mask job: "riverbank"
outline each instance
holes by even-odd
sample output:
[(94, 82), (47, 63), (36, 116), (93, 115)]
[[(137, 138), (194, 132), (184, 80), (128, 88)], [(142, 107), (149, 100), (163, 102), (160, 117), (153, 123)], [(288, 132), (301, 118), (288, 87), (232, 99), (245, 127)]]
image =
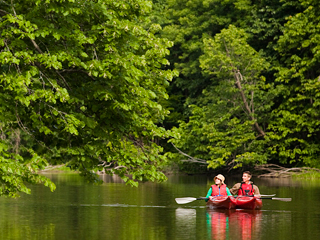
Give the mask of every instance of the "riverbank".
[[(263, 165), (256, 166), (252, 169), (247, 168), (253, 173), (254, 177), (261, 178), (285, 178), (306, 179), (320, 179), (320, 169), (305, 167), (296, 168), (298, 167), (288, 168), (284, 167), (274, 164), (267, 164)], [(226, 171), (210, 171), (206, 173), (200, 172), (202, 173), (193, 172), (195, 173), (189, 173), (181, 171), (175, 168), (173, 171), (168, 170), (168, 169), (164, 172), (166, 176), (174, 175), (178, 174), (181, 175), (203, 175), (214, 176), (219, 173), (227, 175), (240, 176), (242, 175), (242, 171), (239, 169), (232, 171), (224, 172)], [(77, 171), (72, 170), (64, 164), (53, 166), (51, 165), (40, 171), (41, 172), (67, 172), (80, 173)], [(98, 175), (104, 175), (104, 173), (99, 172)]]

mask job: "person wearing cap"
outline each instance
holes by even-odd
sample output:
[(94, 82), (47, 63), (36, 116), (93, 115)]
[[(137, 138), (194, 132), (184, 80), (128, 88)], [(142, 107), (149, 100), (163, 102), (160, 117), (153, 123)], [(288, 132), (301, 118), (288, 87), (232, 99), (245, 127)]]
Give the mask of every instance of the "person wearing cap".
[(260, 192), (258, 187), (255, 184), (254, 186), (253, 182), (249, 180), (251, 179), (252, 175), (249, 171), (244, 171), (246, 172), (243, 172), (242, 180), (244, 180), (240, 183), (236, 183), (230, 190), (230, 192), (234, 195), (239, 195), (256, 196), (260, 196)]
[(232, 196), (232, 195), (229, 190), (229, 189), (224, 182), (225, 178), (223, 175), (219, 174), (218, 175), (214, 177), (214, 180), (215, 184), (211, 186), (207, 193), (206, 198), (210, 199), (217, 196)]

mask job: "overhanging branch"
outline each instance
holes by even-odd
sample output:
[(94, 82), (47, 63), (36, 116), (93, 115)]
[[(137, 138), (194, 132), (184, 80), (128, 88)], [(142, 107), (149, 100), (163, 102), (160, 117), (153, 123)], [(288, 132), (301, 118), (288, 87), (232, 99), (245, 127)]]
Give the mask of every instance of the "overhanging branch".
[(185, 160), (180, 160), (183, 162), (187, 162), (198, 163), (204, 165), (208, 165), (207, 160), (202, 159), (198, 158), (194, 158), (187, 154), (183, 152), (179, 149), (172, 143), (171, 143), (176, 150), (181, 154), (189, 158)]

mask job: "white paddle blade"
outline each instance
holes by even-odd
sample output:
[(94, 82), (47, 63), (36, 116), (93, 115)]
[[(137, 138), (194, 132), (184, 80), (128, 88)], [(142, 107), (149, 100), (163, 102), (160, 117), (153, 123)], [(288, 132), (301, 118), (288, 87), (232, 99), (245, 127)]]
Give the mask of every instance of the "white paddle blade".
[(197, 200), (197, 198), (189, 197), (186, 197), (182, 198), (175, 198), (175, 201), (179, 204), (184, 204), (192, 202), (196, 200)]
[(260, 194), (261, 197), (273, 197), (277, 194), (267, 195)]
[(272, 198), (272, 200), (276, 200), (288, 202), (292, 200), (292, 198)]

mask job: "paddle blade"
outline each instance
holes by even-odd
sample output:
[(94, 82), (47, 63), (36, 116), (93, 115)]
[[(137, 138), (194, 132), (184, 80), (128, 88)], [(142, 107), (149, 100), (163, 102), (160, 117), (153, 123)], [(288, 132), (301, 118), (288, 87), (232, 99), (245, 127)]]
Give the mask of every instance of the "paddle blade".
[(292, 200), (292, 198), (274, 198), (273, 196), (272, 200), (276, 200), (288, 202)]
[(277, 194), (267, 195), (260, 194), (261, 197), (273, 197)]
[(182, 198), (175, 198), (175, 201), (179, 204), (184, 204), (192, 202), (196, 200), (197, 200), (197, 198), (189, 197), (186, 197)]

